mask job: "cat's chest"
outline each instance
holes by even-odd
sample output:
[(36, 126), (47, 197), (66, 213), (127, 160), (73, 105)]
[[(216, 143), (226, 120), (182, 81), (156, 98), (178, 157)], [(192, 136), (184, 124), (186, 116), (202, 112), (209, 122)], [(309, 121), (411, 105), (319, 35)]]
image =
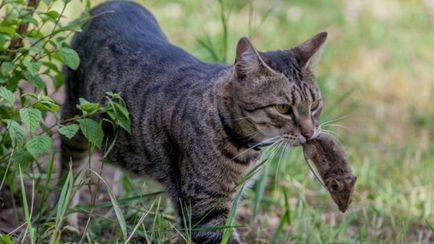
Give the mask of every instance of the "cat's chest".
[(225, 178), (233, 184), (238, 185), (244, 182), (248, 182), (252, 180), (254, 181), (255, 177), (261, 169), (263, 163), (261, 159), (262, 157), (262, 152), (258, 151), (252, 150), (253, 151), (245, 152), (241, 155), (237, 156), (237, 158), (229, 159), (224, 160), (221, 167), (222, 169), (221, 171)]

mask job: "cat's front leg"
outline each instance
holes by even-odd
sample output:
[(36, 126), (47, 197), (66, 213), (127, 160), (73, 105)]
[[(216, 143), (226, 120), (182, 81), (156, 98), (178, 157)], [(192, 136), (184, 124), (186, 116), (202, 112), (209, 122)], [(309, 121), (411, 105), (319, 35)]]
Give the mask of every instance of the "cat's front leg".
[[(195, 192), (194, 197), (184, 198), (183, 208), (180, 209), (181, 224), (191, 225), (192, 229), (191, 235), (194, 243), (215, 244), (221, 243), (223, 236), (224, 229), (230, 228), (226, 226), (227, 219), (232, 203), (232, 196), (227, 196), (227, 194), (220, 193), (210, 190), (199, 193)], [(230, 244), (236, 244), (240, 243), (237, 231), (234, 229), (228, 242)], [(191, 218), (186, 214), (191, 208)]]
[[(192, 233), (192, 238), (193, 242), (198, 244), (201, 243), (214, 244), (218, 244), (222, 242), (224, 230), (231, 227), (225, 227), (227, 216), (220, 215), (213, 220), (207, 222), (209, 223), (201, 223), (197, 222), (193, 225), (194, 227)], [(240, 243), (237, 231), (234, 229), (227, 243), (230, 244), (238, 244)], [(194, 218), (199, 218), (203, 217), (206, 219), (203, 215), (197, 216), (193, 213)], [(213, 214), (212, 211), (211, 209), (211, 214)]]

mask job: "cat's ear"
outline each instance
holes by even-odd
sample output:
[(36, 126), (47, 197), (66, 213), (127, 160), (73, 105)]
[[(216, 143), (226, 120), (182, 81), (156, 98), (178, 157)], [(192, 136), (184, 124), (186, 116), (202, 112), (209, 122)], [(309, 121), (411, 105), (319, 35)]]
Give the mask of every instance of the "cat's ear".
[(325, 42), (327, 38), (327, 32), (321, 32), (303, 43), (295, 48), (298, 52), (298, 57), (304, 70), (314, 71), (316, 66), (320, 59), (324, 46)]
[(243, 37), (238, 41), (236, 50), (235, 69), (237, 77), (241, 79), (245, 77), (250, 74), (254, 74), (260, 72), (267, 72), (271, 70), (265, 63), (262, 59), (259, 54), (248, 39), (249, 38)]

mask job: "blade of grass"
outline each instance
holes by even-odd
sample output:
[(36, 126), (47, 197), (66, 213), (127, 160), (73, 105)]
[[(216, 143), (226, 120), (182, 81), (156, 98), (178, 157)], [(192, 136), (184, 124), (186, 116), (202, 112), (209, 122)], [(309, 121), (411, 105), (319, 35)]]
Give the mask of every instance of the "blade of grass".
[[(149, 214), (153, 207), (155, 202), (153, 202), (149, 208), (148, 211), (142, 214), (139, 220), (131, 232), (130, 235), (125, 242), (127, 244), (131, 239), (134, 235), (134, 234), (143, 222), (147, 215)], [(146, 239), (148, 239), (147, 237)], [(145, 233), (146, 235), (146, 232)]]
[(427, 220), (425, 221), (427, 225), (431, 230), (433, 233), (434, 235), (434, 225), (433, 225)]
[[(139, 200), (139, 199), (153, 197), (161, 194), (165, 192), (166, 191), (157, 191), (159, 192), (155, 192), (141, 195), (129, 197), (127, 198), (117, 199), (119, 205), (124, 204), (131, 203), (132, 201)], [(112, 206), (111, 200), (110, 202), (104, 202), (93, 205), (91, 204), (81, 204), (76, 206), (76, 209), (88, 210), (92, 208), (92, 207), (97, 208), (106, 208)]]
[(250, 38), (254, 35), (255, 35), (257, 31), (266, 21), (273, 11), (276, 5), (276, 2), (278, 1), (273, 1), (272, 5), (267, 10), (263, 16), (261, 16), (261, 20), (254, 28), (252, 24), (253, 22), (254, 13), (253, 0), (250, 4), (249, 9), (249, 18), (248, 23), (249, 21), (248, 28), (248, 35)]
[(105, 184), (107, 191), (108, 194), (112, 203), (114, 211), (121, 229), (123, 236), (123, 237), (125, 243), (128, 237), (127, 233), (127, 229), (126, 222), (121, 210), (118, 202), (111, 190), (109, 185), (101, 175), (97, 172), (89, 168), (89, 171), (93, 173), (95, 175)]
[(223, 30), (222, 38), (223, 48), (222, 60), (223, 62), (227, 62), (227, 55), (228, 37), (228, 25), (227, 20), (228, 22), (229, 13), (226, 15), (225, 5), (223, 0), (218, 0), (220, 8), (220, 19)]
[(65, 183), (63, 187), (57, 204), (56, 219), (56, 225), (60, 225), (67, 210), (71, 196), (73, 185), (73, 179), (72, 170), (70, 167)]
[(4, 176), (3, 174), (2, 180), (0, 184), (0, 191), (2, 190), (4, 183), (8, 174), (9, 169), (12, 162), (12, 158), (14, 154), (15, 150), (15, 148), (13, 148), (11, 154), (9, 156), (8, 163), (6, 167), (6, 170), (4, 172)]
[(28, 205), (26, 193), (25, 188), (22, 171), (21, 166), (22, 165), (18, 164), (19, 173), (20, 177), (21, 190), (23, 205), (25, 217), (25, 219), (27, 226), (25, 233), (22, 240), (24, 241), (26, 236), (27, 231), (28, 231), (30, 236), (31, 242), (32, 244), (35, 243), (35, 230), (32, 225), (31, 217)]
[(41, 201), (45, 201), (46, 194), (49, 187), (49, 185), (51, 178), (53, 170), (55, 154), (53, 152), (50, 157), (48, 161), (47, 170), (47, 174), (44, 187), (43, 186), (43, 191), (41, 199), (43, 200)]
[[(157, 229), (157, 226), (160, 226), (160, 217), (159, 212), (161, 201), (161, 197), (159, 197), (158, 204), (157, 204), (155, 213), (153, 221), (151, 236), (151, 240), (155, 240), (156, 237), (159, 241), (161, 238), (161, 234), (159, 229)], [(155, 236), (156, 235), (158, 236)]]
[(180, 202), (182, 214), (183, 224), (183, 230), (184, 234), (179, 233), (185, 241), (187, 243), (191, 243), (192, 241), (192, 223), (191, 219), (192, 217), (192, 213), (191, 204), (188, 205), (188, 208), (187, 206), (183, 207), (183, 204), (181, 200)]
[(58, 243), (59, 241), (60, 235), (59, 231), (62, 225), (65, 214), (69, 206), (69, 205), (71, 198), (73, 186), (73, 180), (72, 169), (70, 165), (70, 169), (66, 178), (59, 197), (57, 205), (55, 221), (55, 229), (50, 241), (50, 243)]
[(289, 206), (287, 190), (284, 188), (282, 188), (282, 189), (284, 196), (285, 211), (279, 222), (279, 224), (274, 234), (272, 242), (273, 244), (276, 243), (281, 243), (281, 241), (280, 236), (282, 232), (285, 225), (286, 224), (290, 225), (292, 221), (291, 220), (290, 208)]
[(323, 118), (325, 118), (332, 114), (336, 109), (340, 108), (339, 104), (340, 105), (342, 103), (356, 91), (356, 90), (357, 89), (353, 88), (351, 89), (350, 89), (337, 98), (333, 104), (329, 106), (327, 106), (328, 108), (322, 115)]
[(255, 195), (253, 213), (253, 219), (255, 219), (256, 215), (261, 203), (262, 199), (264, 195), (265, 189), (267, 185), (267, 181), (269, 169), (269, 165), (271, 164), (266, 164), (264, 167), (264, 169), (261, 174), (261, 175), (256, 184), (255, 191)]
[(216, 52), (213, 44), (208, 34), (206, 34), (204, 38), (201, 38), (197, 39), (198, 45), (206, 49), (211, 57), (212, 61), (219, 62), (222, 60)]
[[(237, 208), (242, 196), (243, 190), (245, 185), (243, 184), (240, 189), (239, 189), (231, 208), (226, 222), (226, 226), (232, 226), (235, 220)], [(234, 229), (232, 228), (228, 228), (230, 229), (225, 229), (223, 232), (222, 244), (226, 244), (231, 236)]]

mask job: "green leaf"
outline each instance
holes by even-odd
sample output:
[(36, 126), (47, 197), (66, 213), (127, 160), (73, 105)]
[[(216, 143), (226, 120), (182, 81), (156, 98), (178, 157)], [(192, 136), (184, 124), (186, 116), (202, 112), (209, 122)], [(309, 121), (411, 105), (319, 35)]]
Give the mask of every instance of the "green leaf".
[[(39, 54), (42, 50), (44, 48), (44, 44), (46, 43), (43, 42), (38, 42), (40, 43), (36, 43), (31, 46), (29, 50), (30, 53), (35, 54)], [(40, 40), (39, 38), (38, 40)]]
[(120, 126), (126, 131), (131, 134), (131, 124), (129, 116), (129, 113), (126, 108), (122, 106), (118, 103), (112, 103), (114, 108), (114, 110), (108, 111), (108, 113), (111, 119), (116, 121), (116, 123)]
[(27, 60), (25, 60), (22, 62), (23, 64), (32, 76), (36, 76), (38, 73), (40, 68), (40, 64), (35, 62), (31, 62)]
[(83, 134), (89, 141), (92, 144), (99, 148), (101, 148), (102, 147), (103, 137), (104, 136), (102, 128), (100, 124), (90, 119), (81, 119), (77, 122), (79, 122), (80, 128)]
[(60, 106), (52, 102), (46, 101), (41, 101), (33, 105), (33, 107), (38, 109), (42, 111), (49, 111), (53, 112), (59, 110)]
[(7, 128), (12, 141), (15, 145), (22, 144), (24, 141), (24, 132), (21, 126), (16, 121), (12, 120), (5, 120), (5, 121), (7, 124)]
[(53, 1), (51, 0), (43, 0), (43, 1), (47, 6), (51, 4), (50, 3)]
[(45, 135), (38, 135), (40, 136), (35, 136), (30, 139), (26, 144), (25, 146), (28, 152), (36, 159), (40, 156), (48, 152), (52, 147), (52, 139), (49, 137)]
[(54, 19), (57, 19), (60, 15), (57, 11), (53, 10), (50, 11), (45, 14), (47, 15)]
[(52, 98), (51, 98), (47, 96), (39, 96), (39, 101), (32, 106), (42, 111), (49, 111), (53, 112), (58, 110), (60, 108), (59, 105), (55, 104), (55, 103)]
[(13, 63), (8, 62), (4, 62), (1, 64), (0, 71), (3, 76), (7, 76), (14, 68), (15, 67), (11, 64)]
[(15, 95), (11, 91), (4, 87), (0, 87), (0, 101), (3, 100), (5, 100), (9, 105), (13, 106), (15, 102)]
[(29, 130), (31, 132), (32, 132), (37, 128), (39, 127), (39, 123), (42, 119), (42, 115), (40, 111), (36, 109), (32, 108), (21, 108), (19, 112), (22, 122), (24, 123)]
[(36, 26), (38, 25), (38, 21), (30, 15), (26, 15), (21, 18), (22, 21), (31, 23)]
[(80, 60), (79, 56), (75, 50), (69, 48), (63, 47), (62, 47), (57, 52), (61, 61), (70, 68), (74, 70), (75, 70), (78, 68), (80, 61)]
[(90, 16), (86, 16), (87, 14), (86, 15), (76, 19), (72, 21), (66, 25), (59, 28), (55, 31), (55, 33), (66, 32), (70, 32), (68, 31), (75, 32), (80, 32), (82, 31), (81, 26), (86, 22), (89, 17)]
[(92, 103), (88, 101), (83, 98), (79, 98), (80, 105), (79, 106), (80, 110), (84, 111), (82, 112), (90, 113), (94, 112), (99, 108), (99, 104), (97, 103)]
[(58, 131), (59, 131), (60, 134), (68, 138), (69, 139), (73, 138), (78, 131), (79, 130), (79, 126), (76, 124), (73, 124), (65, 126), (61, 125)]
[(10, 236), (6, 234), (0, 234), (0, 242), (6, 244), (13, 244), (13, 242)]
[(24, 78), (29, 82), (36, 87), (40, 89), (44, 89), (45, 87), (45, 83), (39, 76), (39, 74), (33, 75), (29, 72), (25, 72), (24, 74)]
[(15, 35), (16, 31), (15, 28), (6, 26), (0, 26), (0, 33), (3, 33), (8, 34), (12, 36)]
[(34, 158), (28, 151), (23, 148), (18, 148), (16, 152), (13, 154), (12, 159), (13, 162), (18, 162), (23, 168), (27, 168), (34, 160)]
[(61, 74), (57, 74), (59, 75), (54, 76), (52, 80), (53, 80), (53, 83), (56, 89), (60, 88), (64, 83), (64, 76)]

